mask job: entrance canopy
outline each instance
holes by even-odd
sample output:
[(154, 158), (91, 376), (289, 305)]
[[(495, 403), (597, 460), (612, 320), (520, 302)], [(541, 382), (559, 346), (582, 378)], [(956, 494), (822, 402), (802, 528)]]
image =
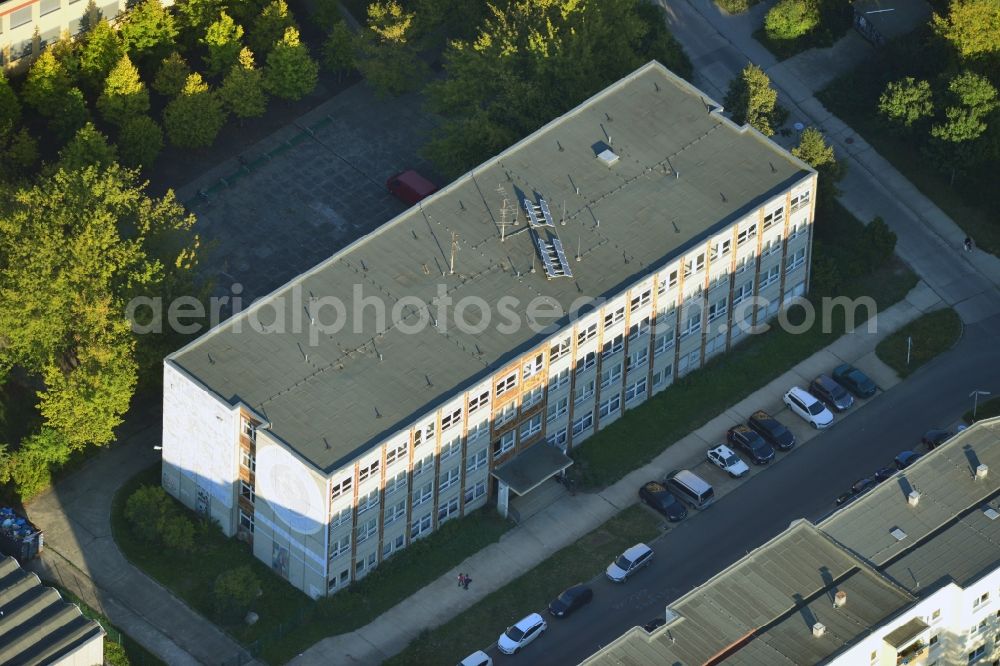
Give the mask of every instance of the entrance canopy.
[(523, 496), (553, 476), (562, 472), (573, 464), (573, 460), (558, 448), (547, 443), (539, 443), (529, 448), (494, 470), (491, 474), (500, 481), (508, 485), (511, 491), (518, 496)]

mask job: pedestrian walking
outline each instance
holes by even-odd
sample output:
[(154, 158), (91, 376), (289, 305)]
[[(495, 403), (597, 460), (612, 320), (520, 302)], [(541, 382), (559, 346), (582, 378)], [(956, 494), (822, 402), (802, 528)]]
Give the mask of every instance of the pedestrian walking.
[(458, 586), (464, 588), (468, 587), (467, 586), (466, 581), (466, 575), (463, 573), (459, 573), (458, 576)]
[(970, 237), (966, 237), (964, 241), (964, 248), (966, 252), (971, 252), (973, 248), (973, 242), (971, 238)]
[(469, 585), (472, 581), (471, 577), (470, 577), (466, 575), (464, 578), (463, 589), (468, 590)]

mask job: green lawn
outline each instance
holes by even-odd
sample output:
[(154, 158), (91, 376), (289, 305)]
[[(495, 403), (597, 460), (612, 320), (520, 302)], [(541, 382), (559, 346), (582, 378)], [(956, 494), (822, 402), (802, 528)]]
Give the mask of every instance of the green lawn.
[[(975, 420), (980, 420), (1000, 416), (1000, 396), (984, 400), (981, 397), (975, 413)], [(973, 410), (971, 409), (963, 415), (963, 420), (969, 424), (973, 423)]]
[(469, 654), (494, 642), (506, 627), (531, 612), (541, 612), (554, 597), (566, 587), (588, 580), (601, 573), (616, 556), (634, 543), (652, 540), (660, 533), (661, 520), (639, 506), (634, 504), (573, 544), (557, 552), (531, 570), (485, 598), (440, 627), (423, 633), (401, 653), (384, 662), (384, 666), (404, 666), (457, 663)]
[[(894, 369), (901, 378), (911, 374), (922, 365), (952, 347), (958, 340), (962, 331), (961, 321), (958, 315), (953, 309), (947, 308), (923, 315), (886, 338), (877, 345), (876, 354), (885, 363)], [(907, 365), (907, 338), (912, 338), (911, 359)]]
[(793, 39), (772, 39), (763, 27), (753, 33), (753, 37), (764, 46), (780, 61), (784, 60), (811, 48), (829, 48), (838, 40), (845, 35), (852, 25), (852, 17), (849, 5), (841, 0), (820, 0), (820, 22), (816, 27), (800, 37)]
[[(138, 486), (159, 484), (160, 470), (158, 465), (139, 474), (122, 487), (115, 498), (112, 510), (112, 527), (117, 544), (129, 560), (229, 633), (269, 663), (283, 663), (322, 638), (351, 631), (367, 623), (443, 574), (465, 558), (499, 539), (512, 525), (489, 510), (478, 511), (464, 519), (448, 522), (441, 529), (398, 553), (359, 583), (329, 598), (314, 601), (274, 574), (265, 564), (254, 558), (245, 545), (225, 537), (215, 529), (202, 529), (197, 538), (198, 550), (189, 556), (168, 552), (135, 539), (123, 514), (126, 499)], [(252, 609), (261, 617), (253, 627), (218, 622), (213, 615), (211, 590), (215, 579), (222, 571), (249, 564), (261, 582), (263, 593)]]
[[(605, 487), (659, 455), (663, 450), (811, 355), (830, 344), (845, 332), (843, 308), (836, 308), (827, 333), (818, 325), (801, 334), (792, 334), (775, 327), (763, 334), (752, 336), (740, 344), (737, 352), (716, 357), (702, 369), (679, 380), (608, 427), (592, 435), (572, 456), (576, 463), (569, 471), (581, 487), (592, 489)], [(852, 297), (872, 296), (880, 311), (901, 300), (917, 281), (917, 277), (894, 256), (892, 261), (872, 273), (848, 280), (836, 295)], [(862, 242), (862, 225), (837, 203), (817, 217), (817, 240), (823, 240), (825, 251), (844, 267), (852, 250)], [(864, 321), (866, 310), (858, 309), (855, 324)], [(797, 307), (790, 312), (789, 321), (796, 322)]]
[(935, 81), (948, 58), (935, 56), (931, 51), (934, 43), (922, 27), (913, 33), (876, 51), (854, 70), (834, 81), (816, 95), (826, 108), (845, 122), (941, 209), (974, 240), (980, 249), (995, 254), (1000, 253), (1000, 226), (996, 220), (996, 211), (1000, 209), (1000, 190), (993, 182), (1000, 166), (996, 161), (979, 165), (967, 175), (960, 175), (950, 184), (950, 174), (935, 165), (939, 162), (922, 153), (923, 138), (892, 133), (879, 116), (877, 110), (878, 99), (888, 82), (908, 76)]

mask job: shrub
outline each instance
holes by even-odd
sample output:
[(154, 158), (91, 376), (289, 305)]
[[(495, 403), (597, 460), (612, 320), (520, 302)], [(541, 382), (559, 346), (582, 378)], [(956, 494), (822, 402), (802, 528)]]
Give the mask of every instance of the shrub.
[(213, 588), (213, 594), (216, 612), (220, 618), (232, 621), (240, 619), (249, 609), (252, 602), (256, 597), (260, 588), (259, 581), (248, 564), (222, 573), (216, 578)]
[(111, 640), (109, 636), (104, 639), (104, 648), (103, 650), (105, 666), (130, 666), (131, 663), (124, 646)]
[(161, 526), (173, 508), (170, 504), (170, 499), (162, 487), (155, 486), (143, 486), (134, 492), (127, 500), (125, 510), (125, 516), (137, 537), (149, 543), (159, 543)]
[(874, 270), (887, 262), (894, 252), (897, 239), (896, 234), (892, 231), (881, 217), (876, 217), (864, 228), (864, 246), (868, 252), (869, 264), (869, 269)]
[(170, 515), (166, 516), (160, 527), (160, 537), (164, 546), (183, 554), (191, 554), (195, 548), (195, 525), (187, 516), (175, 511)]
[(757, 2), (750, 0), (715, 0), (716, 4), (725, 11), (730, 14), (738, 14), (748, 11), (751, 6)]
[(816, 28), (820, 20), (819, 6), (817, 0), (780, 0), (777, 4), (769, 10), (765, 18), (764, 25), (766, 33), (771, 39), (780, 40), (789, 40), (798, 38)]

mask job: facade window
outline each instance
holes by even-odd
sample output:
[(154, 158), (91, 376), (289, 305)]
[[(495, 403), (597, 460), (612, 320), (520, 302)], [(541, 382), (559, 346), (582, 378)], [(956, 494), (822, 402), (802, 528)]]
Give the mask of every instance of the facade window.
[(595, 390), (595, 380), (592, 379), (576, 387), (574, 395), (574, 403), (580, 403), (593, 397)]
[(754, 254), (750, 253), (742, 257), (737, 261), (736, 270), (736, 274), (739, 274), (754, 266), (756, 260)]
[(712, 246), (710, 258), (713, 261), (721, 257), (726, 255), (731, 251), (732, 243), (732, 239), (725, 239)]
[(467, 457), (466, 466), (467, 472), (471, 473), (488, 464), (488, 454), (487, 449), (484, 448)]
[(239, 520), (240, 528), (248, 533), (253, 534), (255, 529), (254, 518), (253, 514), (248, 514), (241, 509), (239, 510)]
[(331, 518), (330, 528), (331, 530), (345, 523), (349, 523), (353, 517), (353, 508), (348, 507), (333, 515)]
[(442, 446), (439, 455), (439, 460), (442, 461), (446, 460), (460, 453), (461, 451), (461, 437), (457, 437), (450, 443)]
[(467, 441), (472, 442), (480, 437), (489, 433), (490, 426), (489, 421), (483, 421), (469, 428), (467, 436)]
[(396, 551), (404, 547), (405, 542), (405, 538), (403, 535), (399, 535), (394, 541), (386, 541), (383, 545), (383, 561), (389, 557)]
[(610, 398), (602, 402), (599, 407), (599, 413), (601, 418), (620, 412), (621, 404), (621, 395), (617, 393)]
[(786, 271), (790, 272), (802, 266), (805, 262), (805, 256), (806, 252), (805, 248), (801, 248), (792, 255), (788, 257), (786, 261)]
[(630, 326), (628, 338), (630, 341), (648, 333), (650, 329), (650, 317), (647, 316), (637, 323)]
[(742, 285), (734, 289), (733, 298), (733, 304), (734, 308), (742, 302), (753, 295), (753, 280), (746, 282)]
[(41, 0), (40, 5), (40, 16), (43, 16), (59, 10), (61, 4), (61, 0)]
[(416, 520), (412, 523), (410, 532), (411, 540), (419, 538), (429, 533), (432, 528), (432, 518), (429, 513), (421, 518)]
[(597, 336), (597, 324), (596, 322), (579, 331), (578, 336), (578, 344), (582, 344), (587, 341)]
[(986, 649), (985, 645), (980, 645), (968, 654), (968, 663), (970, 664), (975, 663), (979, 659), (985, 655)]
[(334, 499), (342, 495), (351, 491), (353, 484), (353, 476), (348, 476), (332, 487), (331, 498)]
[(763, 288), (777, 282), (780, 278), (780, 271), (779, 266), (776, 265), (771, 267), (765, 272), (762, 271), (760, 278), (760, 282), (761, 288)]
[(408, 446), (405, 442), (396, 447), (388, 449), (386, 453), (386, 465), (387, 467), (392, 465), (398, 461), (405, 461), (407, 457)]
[(255, 473), (255, 457), (248, 449), (241, 449), (241, 467), (248, 469), (251, 473)]
[(667, 283), (667, 288), (673, 288), (677, 286), (679, 277), (677, 270), (672, 270), (668, 275)]
[(931, 617), (931, 621), (934, 622), (940, 619), (941, 612), (939, 608), (932, 613)]
[(549, 382), (549, 391), (557, 389), (568, 383), (570, 379), (570, 372), (569, 368), (565, 368), (554, 375), (550, 375)]
[(524, 441), (540, 432), (542, 428), (542, 415), (539, 413), (521, 425), (520, 430), (520, 437), (522, 441)]
[(473, 486), (466, 489), (464, 495), (464, 499), (466, 503), (472, 502), (486, 494), (486, 481), (480, 481)]
[(638, 295), (631, 298), (630, 303), (630, 312), (633, 312), (644, 306), (649, 304), (651, 301), (651, 289), (646, 289)]
[(439, 523), (445, 522), (445, 521), (458, 515), (459, 509), (459, 499), (456, 497), (445, 504), (439, 505), (438, 518)]
[(351, 548), (351, 541), (350, 536), (346, 536), (338, 541), (331, 541), (330, 559), (333, 559), (339, 556), (350, 552)]
[(562, 428), (554, 432), (549, 433), (546, 439), (547, 443), (554, 446), (563, 447), (567, 441), (567, 427), (562, 427)]
[(601, 387), (602, 389), (607, 387), (614, 383), (620, 383), (622, 375), (622, 363), (620, 362), (602, 371), (601, 376)]
[(659, 387), (669, 380), (672, 374), (672, 364), (669, 364), (661, 370), (654, 373), (652, 379), (653, 387)]
[(414, 478), (419, 475), (428, 470), (433, 470), (434, 455), (431, 453), (421, 459), (414, 462), (412, 470)]
[(442, 431), (448, 430), (450, 428), (461, 423), (462, 419), (462, 408), (458, 408), (452, 412), (443, 415), (442, 418), (441, 427)]
[(613, 311), (606, 314), (604, 320), (604, 325), (606, 329), (624, 320), (625, 310), (624, 306), (622, 306)]
[(549, 404), (547, 408), (547, 421), (553, 421), (568, 413), (568, 408), (569, 400), (568, 396), (564, 396)]
[(549, 357), (550, 363), (562, 357), (571, 351), (571, 341), (570, 337), (567, 337), (562, 340), (555, 343), (550, 347)]
[(679, 372), (686, 374), (688, 371), (696, 369), (699, 365), (700, 361), (700, 351), (697, 349), (679, 358)]
[(585, 415), (575, 420), (572, 425), (572, 430), (574, 437), (579, 435), (588, 429), (593, 426), (593, 412), (589, 410)]
[(544, 388), (539, 386), (533, 389), (522, 397), (522, 410), (526, 410), (533, 406), (542, 400)]
[(644, 397), (647, 390), (647, 379), (644, 377), (635, 382), (626, 386), (625, 395), (625, 401), (628, 402)]
[(494, 421), (496, 428), (510, 421), (516, 414), (517, 408), (515, 404), (512, 402), (504, 406), (495, 416)]
[(700, 331), (701, 327), (701, 312), (697, 314), (691, 315), (686, 322), (684, 329), (681, 332), (680, 336), (682, 340)]
[(359, 484), (371, 477), (377, 477), (380, 466), (380, 460), (375, 460), (367, 466), (360, 468), (358, 477), (359, 481)]
[(582, 372), (590, 369), (596, 366), (597, 358), (596, 352), (588, 352), (585, 356), (578, 360), (577, 367), (577, 373)]
[(674, 332), (671, 330), (656, 336), (654, 343), (654, 356), (658, 356), (670, 349), (674, 346)]
[(493, 457), (497, 458), (514, 448), (515, 442), (515, 431), (512, 430), (505, 433), (493, 443)]
[(460, 471), (457, 467), (450, 470), (446, 473), (442, 473), (439, 480), (439, 492), (443, 492), (448, 488), (459, 483), (460, 481)]
[(374, 490), (364, 496), (359, 498), (357, 504), (357, 512), (360, 513), (373, 507), (377, 507), (379, 503), (379, 490)]
[(241, 430), (243, 435), (251, 441), (255, 441), (256, 431), (256, 427), (253, 422), (245, 417), (241, 417)]
[(752, 223), (742, 230), (738, 232), (737, 239), (737, 246), (741, 246), (750, 240), (756, 237), (757, 233), (757, 223)]
[(613, 338), (605, 342), (603, 347), (602, 354), (603, 357), (607, 357), (623, 350), (624, 346), (624, 334), (618, 334)]
[(32, 19), (32, 10), (31, 5), (14, 11), (9, 15), (10, 27), (11, 30), (27, 24), (31, 23)]
[(985, 592), (979, 597), (973, 600), (973, 609), (977, 609), (981, 606), (988, 603), (989, 597), (989, 592)]
[(765, 257), (775, 253), (780, 253), (782, 249), (782, 244), (781, 235), (779, 234), (773, 238), (768, 240), (761, 248), (761, 256)]
[(935, 634), (931, 636), (930, 637), (928, 643), (931, 647), (937, 644), (939, 640), (939, 634)]
[(782, 206), (765, 215), (763, 222), (762, 229), (766, 230), (777, 224), (781, 223), (783, 221), (784, 213), (784, 207)]
[(643, 345), (638, 348), (634, 351), (630, 352), (626, 362), (626, 371), (629, 372), (648, 364), (649, 351), (647, 346)]
[(808, 207), (810, 200), (810, 191), (805, 191), (791, 198), (791, 202), (790, 211), (793, 213), (805, 207)]
[(534, 358), (523, 364), (523, 379), (526, 379), (536, 374), (542, 370), (544, 366), (544, 354), (538, 353)]
[(496, 383), (496, 395), (499, 397), (517, 386), (517, 372), (514, 371)]
[(708, 318), (710, 322), (715, 320), (723, 316), (727, 313), (727, 299), (724, 298), (710, 305), (709, 309)]
[(482, 393), (476, 396), (470, 396), (468, 411), (471, 414), (483, 407), (488, 406), (490, 399), (490, 395), (489, 391), (483, 391)]
[(377, 518), (372, 518), (362, 523), (359, 524), (356, 531), (357, 532), (356, 543), (358, 544), (362, 543), (372, 536), (377, 534), (378, 528), (378, 523)]
[(404, 499), (393, 505), (387, 506), (385, 510), (384, 525), (388, 525), (405, 516), (406, 510), (406, 503)]
[(428, 501), (432, 498), (432, 482), (428, 482), (413, 493), (413, 500), (412, 505), (414, 508)]

